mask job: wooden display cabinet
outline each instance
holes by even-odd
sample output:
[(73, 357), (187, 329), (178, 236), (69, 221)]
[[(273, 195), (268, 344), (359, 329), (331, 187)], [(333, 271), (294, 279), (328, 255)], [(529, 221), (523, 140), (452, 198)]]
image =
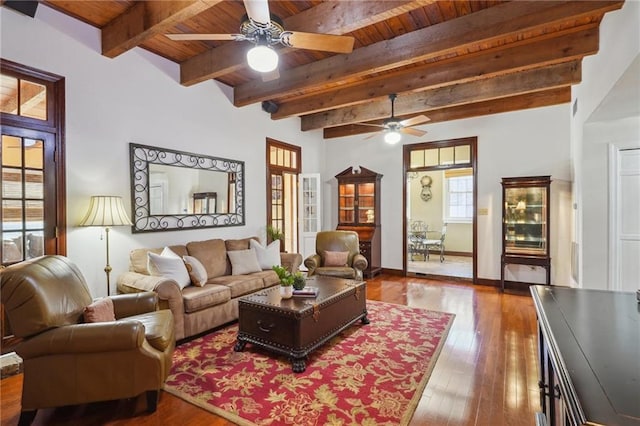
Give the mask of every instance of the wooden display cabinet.
[(535, 177), (515, 177), (502, 179), (502, 198), (503, 202), (502, 213), (502, 236), (503, 246), (501, 260), (501, 290), (504, 290), (504, 272), (507, 264), (518, 264), (544, 267), (546, 271), (546, 284), (550, 285), (549, 224), (550, 185), (551, 181), (550, 176), (539, 176)]
[(363, 273), (367, 279), (381, 273), (380, 187), (382, 175), (360, 166), (358, 173), (351, 167), (335, 176), (338, 181), (338, 230), (350, 230), (358, 233), (361, 253), (368, 260), (368, 266)]

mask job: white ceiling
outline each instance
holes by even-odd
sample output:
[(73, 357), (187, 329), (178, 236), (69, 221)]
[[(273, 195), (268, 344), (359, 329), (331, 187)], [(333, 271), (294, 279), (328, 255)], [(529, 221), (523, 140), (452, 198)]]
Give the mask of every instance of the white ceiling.
[(588, 122), (595, 122), (608, 121), (636, 116), (640, 116), (640, 55), (638, 55), (629, 67), (596, 109), (589, 118)]

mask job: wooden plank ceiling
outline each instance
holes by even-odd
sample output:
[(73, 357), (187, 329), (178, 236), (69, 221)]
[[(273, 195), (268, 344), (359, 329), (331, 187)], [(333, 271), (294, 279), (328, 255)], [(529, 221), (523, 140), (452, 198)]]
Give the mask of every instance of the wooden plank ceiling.
[[(286, 30), (349, 35), (355, 38), (354, 51), (347, 55), (281, 47), (278, 80), (265, 81), (247, 66), (245, 56), (250, 43), (229, 41), (170, 41), (165, 33), (237, 33), (245, 10), (242, 1), (197, 0), (193, 1), (149, 1), (105, 0), (97, 1), (45, 0), (44, 4), (101, 29), (103, 55), (114, 58), (135, 47), (141, 47), (181, 65), (181, 85), (190, 86), (213, 78), (234, 88), (234, 104), (238, 107), (268, 100), (279, 106), (272, 119), (300, 116), (302, 130), (324, 129), (325, 138), (373, 132), (377, 128), (355, 123), (380, 123), (391, 114), (388, 94), (397, 93), (395, 115), (405, 119), (422, 113), (431, 119), (430, 123), (570, 102), (572, 85), (581, 82), (581, 58), (597, 53), (599, 45), (599, 25), (604, 14), (621, 7), (624, 1), (504, 1), (498, 0), (466, 1), (269, 1), (270, 11), (282, 19)], [(420, 129), (428, 130), (428, 123)]]

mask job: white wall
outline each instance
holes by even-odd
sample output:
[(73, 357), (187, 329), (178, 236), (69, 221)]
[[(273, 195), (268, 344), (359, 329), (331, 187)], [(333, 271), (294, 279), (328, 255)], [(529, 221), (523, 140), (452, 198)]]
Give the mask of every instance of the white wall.
[[(359, 165), (383, 174), (381, 191), (382, 203), (382, 264), (383, 268), (402, 269), (402, 254), (403, 242), (402, 225), (404, 214), (402, 207), (402, 143), (414, 143), (477, 136), (478, 140), (478, 209), (488, 209), (488, 215), (478, 215), (478, 278), (500, 279), (501, 231), (501, 177), (551, 175), (555, 182), (552, 191), (553, 197), (551, 239), (562, 240), (559, 224), (567, 221), (558, 217), (561, 211), (566, 212), (567, 197), (562, 196), (570, 179), (569, 138), (569, 104), (557, 106), (527, 110), (422, 126), (428, 133), (427, 137), (420, 139), (406, 136), (401, 144), (393, 146), (384, 143), (380, 136), (365, 141), (363, 136), (357, 136), (326, 140), (326, 158), (335, 159), (324, 166), (324, 229), (332, 229), (337, 225), (336, 190), (335, 175), (350, 166)], [(551, 248), (552, 264), (552, 282), (562, 284), (568, 283), (567, 272), (556, 265), (563, 262), (569, 262), (569, 250), (565, 247), (553, 244)], [(545, 271), (541, 269), (534, 270), (516, 265), (509, 265), (507, 279), (530, 282), (544, 282)]]
[[(578, 281), (571, 284), (580, 287), (602, 289), (608, 288), (609, 249), (608, 212), (608, 144), (635, 143), (637, 147), (640, 142), (640, 119), (636, 111), (630, 116), (619, 110), (617, 119), (613, 119), (610, 114), (599, 112), (599, 116), (609, 116), (608, 120), (594, 124), (588, 124), (590, 117), (612, 90), (615, 84), (627, 71), (640, 52), (640, 1), (626, 1), (622, 9), (605, 15), (600, 26), (600, 53), (583, 59), (582, 74), (582, 83), (573, 88), (573, 102), (577, 102), (577, 112), (571, 120), (571, 144), (575, 182), (573, 195), (575, 206), (575, 226), (572, 236), (578, 247)], [(640, 103), (640, 88), (633, 87), (627, 90), (635, 90), (636, 105)], [(608, 108), (615, 104), (615, 98), (608, 102)]]
[(129, 227), (115, 227), (110, 234), (112, 275), (112, 290), (119, 274), (128, 268), (128, 252), (134, 248), (215, 238), (241, 237), (264, 234), (265, 220), (265, 138), (269, 137), (303, 147), (303, 172), (318, 172), (322, 157), (320, 132), (300, 133), (298, 119), (274, 121), (256, 105), (238, 109), (231, 105), (231, 88), (209, 81), (187, 88), (179, 84), (179, 65), (137, 48), (111, 60), (101, 55), (99, 30), (56, 12), (41, 4), (34, 19), (0, 7), (1, 53), (3, 58), (63, 76), (66, 80), (66, 116), (68, 243), (68, 256), (79, 265), (89, 284), (94, 297), (106, 294), (105, 263), (105, 244), (100, 239), (101, 229), (76, 227), (88, 206), (89, 196), (98, 194), (123, 196), (128, 209), (130, 202), (129, 158), (128, 143), (135, 143), (169, 148), (245, 161), (245, 197), (246, 226), (226, 228), (141, 234), (131, 234)]

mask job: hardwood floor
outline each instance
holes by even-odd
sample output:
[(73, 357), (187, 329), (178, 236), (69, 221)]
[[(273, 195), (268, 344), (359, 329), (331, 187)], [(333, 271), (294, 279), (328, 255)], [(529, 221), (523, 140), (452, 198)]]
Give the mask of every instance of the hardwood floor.
[[(368, 280), (367, 295), (369, 299), (455, 313), (456, 318), (410, 425), (534, 425), (534, 412), (539, 411), (536, 318), (531, 298), (527, 291), (520, 294), (500, 294), (495, 288), (448, 282), (384, 275)], [(146, 414), (144, 397), (130, 400), (112, 401), (53, 409), (39, 410), (34, 424), (75, 425), (165, 425), (170, 424), (193, 425), (231, 425), (234, 424), (166, 393), (162, 393), (157, 411), (150, 415)], [(22, 374), (1, 380), (0, 395), (0, 424), (5, 425), (16, 425), (19, 417)]]

